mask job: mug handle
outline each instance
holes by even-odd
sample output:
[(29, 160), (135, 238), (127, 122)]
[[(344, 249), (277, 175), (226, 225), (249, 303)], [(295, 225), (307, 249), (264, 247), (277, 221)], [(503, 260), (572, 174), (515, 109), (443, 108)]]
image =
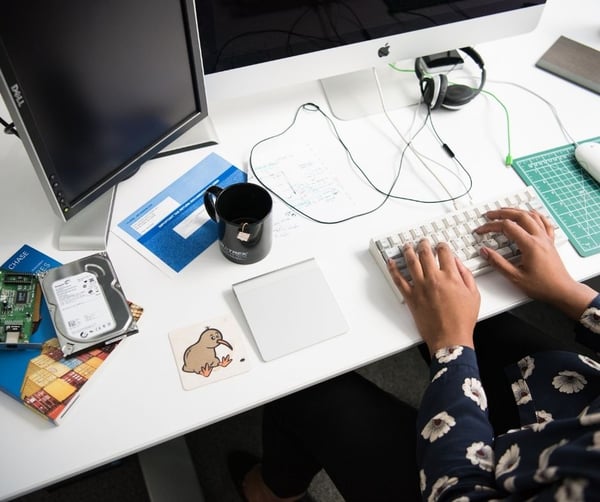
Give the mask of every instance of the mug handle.
[(204, 195), (204, 204), (208, 214), (212, 220), (216, 222), (217, 220), (215, 204), (216, 199), (223, 190), (223, 189), (215, 185), (208, 188)]

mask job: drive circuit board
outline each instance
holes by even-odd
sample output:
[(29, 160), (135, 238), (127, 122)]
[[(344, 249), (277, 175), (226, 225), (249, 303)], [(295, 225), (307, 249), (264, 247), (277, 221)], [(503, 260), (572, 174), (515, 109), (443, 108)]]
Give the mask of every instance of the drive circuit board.
[(0, 349), (9, 349), (18, 348), (29, 343), (31, 335), (35, 332), (40, 320), (40, 307), (42, 295), (38, 279), (36, 274), (7, 271), (0, 268)]

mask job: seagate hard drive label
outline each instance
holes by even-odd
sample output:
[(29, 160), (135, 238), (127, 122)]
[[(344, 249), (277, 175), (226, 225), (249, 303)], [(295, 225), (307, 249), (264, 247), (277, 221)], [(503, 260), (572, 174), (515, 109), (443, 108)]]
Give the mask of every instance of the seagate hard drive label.
[(137, 332), (137, 326), (128, 302), (122, 290), (111, 262), (106, 252), (100, 252), (57, 267), (51, 268), (40, 275), (40, 282), (62, 352), (67, 357), (95, 346), (115, 342), (129, 335)]
[(83, 272), (78, 274), (54, 281), (52, 287), (56, 299), (58, 310), (60, 311), (68, 337), (90, 340), (111, 331), (117, 326), (102, 290), (95, 275), (88, 272)]

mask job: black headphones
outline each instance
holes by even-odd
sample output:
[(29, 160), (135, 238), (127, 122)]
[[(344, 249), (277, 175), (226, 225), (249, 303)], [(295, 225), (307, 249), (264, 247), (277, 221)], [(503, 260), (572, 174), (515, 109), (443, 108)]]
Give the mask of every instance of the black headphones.
[(466, 47), (459, 49), (469, 56), (479, 67), (481, 71), (480, 83), (478, 88), (473, 88), (466, 85), (458, 84), (448, 84), (448, 80), (446, 74), (428, 74), (426, 65), (422, 58), (415, 59), (415, 72), (419, 80), (421, 91), (424, 101), (430, 109), (437, 109), (441, 107), (452, 109), (458, 109), (465, 105), (475, 98), (481, 91), (485, 83), (486, 77), (486, 71), (484, 67), (484, 63), (480, 55), (472, 47)]

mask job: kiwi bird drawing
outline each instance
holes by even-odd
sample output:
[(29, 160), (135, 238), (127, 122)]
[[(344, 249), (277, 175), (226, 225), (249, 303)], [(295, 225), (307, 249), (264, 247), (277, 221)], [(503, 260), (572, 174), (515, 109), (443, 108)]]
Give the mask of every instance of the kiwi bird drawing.
[(216, 353), (216, 348), (220, 345), (227, 346), (230, 350), (234, 350), (232, 346), (228, 341), (224, 340), (221, 332), (215, 328), (207, 327), (200, 335), (198, 341), (190, 346), (186, 349), (183, 358), (184, 365), (182, 369), (184, 372), (195, 373), (207, 377), (212, 373), (213, 368), (218, 366), (225, 367), (231, 363), (231, 358), (229, 353), (220, 359)]

